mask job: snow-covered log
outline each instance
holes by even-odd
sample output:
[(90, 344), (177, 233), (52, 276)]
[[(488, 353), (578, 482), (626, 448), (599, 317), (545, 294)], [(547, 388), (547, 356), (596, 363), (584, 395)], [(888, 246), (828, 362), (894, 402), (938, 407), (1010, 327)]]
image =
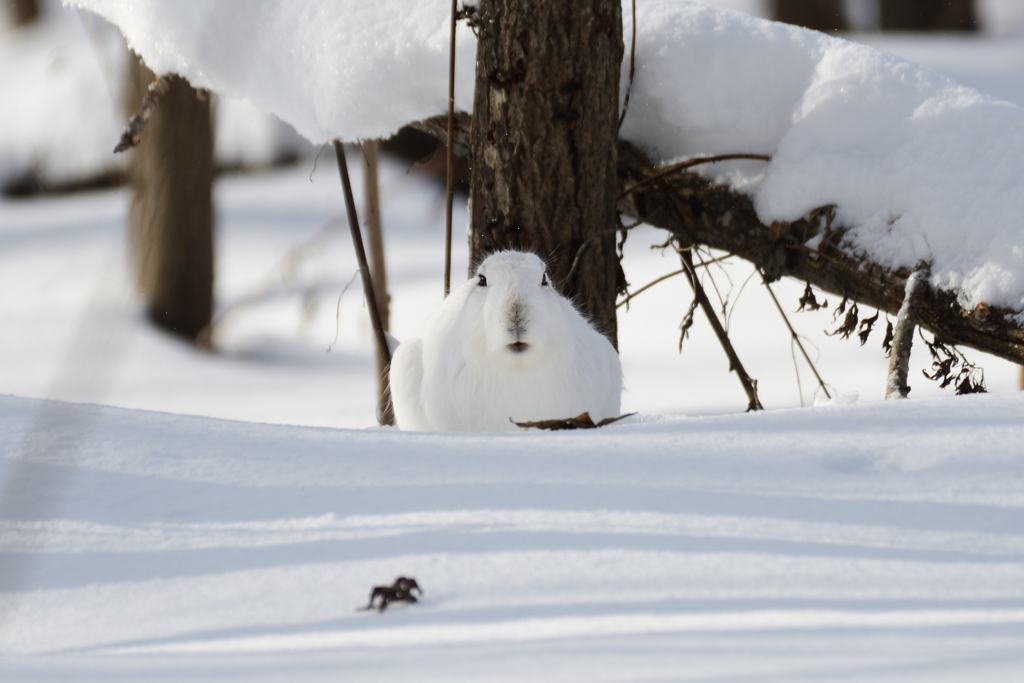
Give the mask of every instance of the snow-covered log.
[[(705, 245), (737, 255), (762, 269), (769, 283), (784, 276), (807, 282), (820, 289), (896, 315), (903, 303), (904, 283), (912, 270), (886, 266), (842, 248), (845, 227), (828, 219), (831, 207), (823, 207), (798, 220), (764, 225), (759, 219), (751, 198), (722, 184), (712, 182), (692, 171), (668, 175), (633, 191), (620, 199), (619, 208), (626, 215), (680, 235), (685, 242)], [(944, 340), (998, 356), (1012, 362), (1024, 364), (1024, 326), (1015, 311), (982, 303), (971, 309), (961, 306), (956, 292), (927, 283), (917, 323)], [(634, 145), (620, 139), (618, 153), (620, 185), (624, 191), (659, 172), (653, 163)], [(456, 124), (455, 143), (457, 147), (468, 145), (469, 116), (461, 113)], [(414, 123), (415, 128), (436, 135), (443, 130), (443, 116)], [(820, 241), (815, 249), (805, 244), (817, 236)]]

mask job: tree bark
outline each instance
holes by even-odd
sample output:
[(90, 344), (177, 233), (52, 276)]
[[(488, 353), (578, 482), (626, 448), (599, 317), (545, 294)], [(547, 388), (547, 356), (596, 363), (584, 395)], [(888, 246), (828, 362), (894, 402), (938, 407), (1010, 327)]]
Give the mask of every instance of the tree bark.
[[(209, 99), (178, 77), (170, 77), (169, 87), (152, 116), (130, 163), (131, 206), (129, 214), (128, 241), (134, 265), (136, 286), (144, 297), (148, 316), (157, 326), (192, 341), (211, 321), (213, 301), (213, 210), (212, 205), (213, 143)], [(128, 114), (133, 114), (156, 76), (134, 56), (129, 61), (130, 72), (126, 89)]]
[(775, 0), (773, 17), (777, 21), (793, 24), (820, 31), (826, 32), (845, 31), (849, 28), (845, 15), (842, 0)]
[[(751, 199), (724, 186), (714, 184), (691, 172), (681, 172), (666, 176), (620, 198), (619, 209), (628, 216), (679, 235), (684, 243), (700, 244), (734, 254), (760, 268), (769, 284), (784, 275), (894, 315), (902, 305), (904, 283), (910, 271), (890, 269), (847, 253), (839, 248), (844, 228), (836, 226), (816, 251), (803, 244), (820, 230), (831, 207), (821, 207), (802, 220), (765, 226), (759, 221)], [(956, 292), (927, 288), (917, 323), (947, 342), (976, 349), (1024, 365), (1024, 328), (1013, 319), (1017, 312), (986, 306), (966, 311), (957, 302)], [(624, 190), (659, 173), (644, 154), (628, 141), (618, 141), (619, 187)], [(436, 117), (409, 125), (443, 139), (444, 117)], [(454, 138), (457, 145), (469, 145), (469, 114), (460, 114)]]
[(977, 31), (978, 25), (973, 0), (879, 0), (880, 22), (882, 30), (904, 31), (937, 30)]
[(619, 78), (623, 52), (621, 10), (619, 0), (566, 0), (538, 3), (527, 0), (481, 0), (473, 120), (469, 147), (474, 160), (471, 185), (471, 272), (492, 251), (507, 249), (530, 250), (546, 261), (553, 281), (562, 293), (572, 298), (597, 329), (616, 344), (615, 298), (622, 280), (614, 240), (618, 184), (616, 169)]
[(39, 16), (39, 8), (37, 0), (8, 0), (13, 26), (23, 26), (34, 22)]

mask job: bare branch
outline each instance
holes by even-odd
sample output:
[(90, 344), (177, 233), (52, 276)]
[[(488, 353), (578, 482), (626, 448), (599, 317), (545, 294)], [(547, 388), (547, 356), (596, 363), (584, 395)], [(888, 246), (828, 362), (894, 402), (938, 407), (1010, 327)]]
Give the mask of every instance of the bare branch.
[(730, 371), (735, 371), (748, 398), (748, 410), (761, 410), (763, 407), (757, 395), (756, 380), (752, 380), (746, 372), (733, 347), (727, 333), (718, 318), (701, 284), (692, 260), (691, 250), (680, 250), (679, 254), (685, 268), (697, 302), (705, 313), (730, 362)]
[[(781, 305), (767, 281), (764, 284), (791, 334), (792, 340), (798, 346), (816, 378), (827, 399), (831, 397), (824, 382), (817, 370), (815, 365), (810, 358)], [(804, 296), (807, 297), (810, 289), (809, 284)], [(799, 374), (797, 374), (798, 388), (799, 386)], [(813, 300), (813, 293), (810, 293), (811, 300)], [(761, 273), (763, 281), (765, 276)], [(802, 392), (801, 394), (801, 403), (802, 401)]]
[(140, 141), (140, 136), (153, 112), (159, 100), (168, 91), (170, 75), (163, 75), (156, 78), (148, 87), (148, 91), (138, 110), (130, 119), (128, 124), (125, 128), (118, 144), (114, 149), (114, 153), (120, 153), (138, 145)]

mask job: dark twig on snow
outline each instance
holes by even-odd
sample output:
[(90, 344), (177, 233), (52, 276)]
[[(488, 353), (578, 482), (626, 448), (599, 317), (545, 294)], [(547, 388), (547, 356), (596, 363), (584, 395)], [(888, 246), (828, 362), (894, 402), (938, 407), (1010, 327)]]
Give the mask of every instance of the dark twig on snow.
[[(827, 399), (831, 397), (824, 382), (817, 370), (814, 364), (791, 324), (786, 314), (762, 272), (760, 272), (766, 288), (777, 308), (791, 334), (792, 339), (797, 345), (816, 378)], [(808, 288), (804, 296), (806, 297), (810, 289), (809, 283)], [(813, 299), (813, 292), (810, 295), (812, 301)]]
[[(359, 611), (369, 611), (374, 609), (383, 613), (392, 602), (409, 602), (414, 603), (418, 602), (413, 590), (422, 596), (422, 591), (415, 579), (410, 577), (398, 577), (392, 586), (375, 586), (371, 592), (369, 601), (366, 607), (360, 608)], [(379, 597), (379, 603), (376, 602)]]
[(696, 299), (704, 311), (730, 362), (730, 371), (735, 371), (748, 398), (748, 410), (761, 410), (763, 407), (757, 395), (756, 380), (751, 379), (746, 372), (733, 347), (727, 333), (723, 327), (714, 310), (701, 283), (693, 263), (691, 251), (687, 249), (680, 249), (679, 254), (684, 266)]
[(149, 86), (147, 94), (144, 98), (138, 110), (130, 119), (122, 134), (119, 142), (114, 149), (114, 154), (119, 153), (138, 145), (140, 141), (139, 137), (156, 107), (159, 99), (168, 91), (170, 75), (158, 76)]
[[(371, 273), (368, 265), (354, 202), (344, 149), (341, 140), (335, 140), (334, 145), (336, 152), (349, 225), (361, 275), (365, 298), (367, 303), (375, 336), (378, 354), (390, 364), (391, 357), (374, 291)], [(394, 424), (393, 417), (390, 422), (386, 421), (389, 411), (378, 408), (378, 419), (381, 424)]]
[(904, 290), (904, 299), (896, 320), (886, 388), (886, 400), (906, 398), (910, 390), (907, 382), (910, 356), (913, 339), (913, 333), (917, 323), (918, 314), (927, 288), (930, 269), (927, 265), (922, 265), (913, 271), (907, 279)]

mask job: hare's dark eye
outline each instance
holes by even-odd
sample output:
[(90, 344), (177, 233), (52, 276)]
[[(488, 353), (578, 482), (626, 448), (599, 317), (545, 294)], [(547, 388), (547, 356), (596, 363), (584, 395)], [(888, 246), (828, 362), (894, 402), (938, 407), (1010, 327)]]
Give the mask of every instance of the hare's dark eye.
[(549, 282), (546, 273), (542, 276), (542, 279), (541, 286), (548, 286)]
[(478, 286), (482, 287), (487, 286), (487, 281), (486, 277), (482, 274), (478, 274)]

